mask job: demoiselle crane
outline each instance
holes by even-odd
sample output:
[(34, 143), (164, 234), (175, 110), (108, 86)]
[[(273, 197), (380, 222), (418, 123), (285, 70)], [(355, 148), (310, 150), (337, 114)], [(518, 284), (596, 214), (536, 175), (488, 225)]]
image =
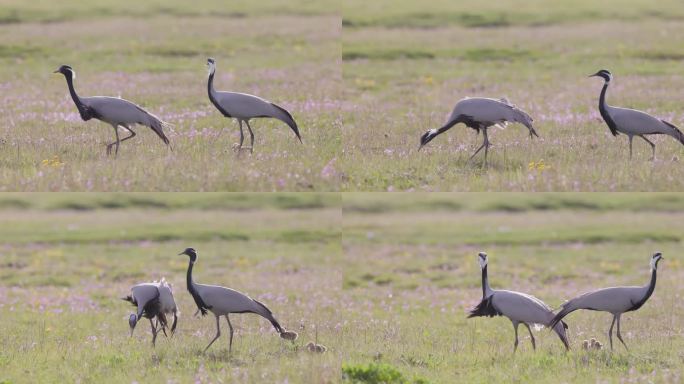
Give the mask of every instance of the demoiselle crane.
[[(136, 285), (131, 288), (131, 294), (122, 299), (137, 307), (137, 312), (130, 315), (129, 320), (130, 331), (132, 336), (138, 321), (144, 317), (150, 320), (152, 332), (152, 342), (154, 346), (160, 326), (165, 335), (167, 335), (166, 330), (168, 326), (168, 321), (166, 316), (172, 314), (174, 318), (170, 331), (172, 335), (176, 328), (178, 315), (178, 311), (174, 299), (171, 285), (162, 278), (160, 282), (144, 283)], [(152, 321), (156, 318), (157, 324)]]
[(661, 252), (656, 252), (651, 258), (650, 262), (651, 272), (651, 278), (648, 284), (644, 286), (624, 286), (605, 288), (586, 293), (578, 297), (572, 299), (562, 304), (562, 308), (553, 319), (551, 324), (555, 324), (561, 321), (566, 316), (576, 310), (583, 309), (608, 312), (614, 316), (610, 327), (608, 333), (611, 349), (613, 349), (612, 335), (613, 327), (617, 321), (617, 336), (620, 341), (627, 349), (627, 347), (621, 336), (620, 329), (620, 325), (621, 315), (626, 312), (635, 311), (643, 306), (653, 293), (656, 285), (657, 270), (658, 262), (663, 258)]
[(213, 83), (216, 67), (214, 58), (208, 58), (207, 62), (208, 72), (208, 95), (211, 102), (225, 117), (238, 119), (240, 131), (240, 142), (236, 150), (239, 151), (243, 149), (244, 136), (242, 124), (244, 122), (249, 130), (250, 138), (250, 152), (253, 152), (254, 142), (254, 134), (248, 122), (254, 118), (275, 118), (287, 124), (295, 134), (301, 143), (302, 141), (297, 125), (291, 114), (285, 109), (277, 105), (259, 97), (243, 93), (215, 91)]
[(471, 159), (484, 148), (485, 152), (484, 164), (486, 165), (487, 161), (487, 155), (490, 144), (488, 137), (487, 129), (492, 126), (496, 126), (505, 127), (508, 122), (516, 122), (522, 124), (527, 127), (531, 138), (535, 136), (539, 137), (532, 125), (533, 119), (526, 113), (512, 104), (506, 99), (499, 100), (488, 98), (475, 97), (462, 99), (455, 106), (445, 125), (438, 129), (431, 129), (421, 136), (420, 145), (419, 150), (436, 137), (445, 132), (458, 123), (462, 123), (479, 133), (480, 129), (483, 132), (484, 142), (469, 159)]
[(217, 334), (207, 346), (204, 350), (205, 352), (220, 336), (220, 328), (219, 321), (221, 316), (225, 316), (227, 322), (230, 330), (229, 347), (229, 351), (232, 351), (232, 344), (234, 331), (229, 318), (229, 314), (236, 313), (253, 313), (261, 316), (269, 321), (281, 337), (281, 338), (294, 341), (297, 337), (297, 333), (284, 329), (275, 318), (270, 310), (263, 304), (238, 291), (221, 286), (198, 284), (193, 281), (192, 274), (193, 267), (196, 262), (198, 257), (196, 251), (192, 248), (187, 248), (178, 255), (187, 255), (189, 258), (189, 264), (187, 272), (187, 287), (202, 315), (206, 315), (208, 311), (212, 312), (216, 319)]
[[(131, 128), (136, 124), (144, 125), (151, 128), (162, 140), (165, 144), (169, 145), (169, 140), (163, 132), (163, 128), (167, 127), (168, 123), (164, 122), (154, 115), (148, 112), (139, 106), (127, 100), (119, 98), (103, 96), (85, 97), (79, 97), (74, 88), (73, 81), (75, 78), (75, 72), (69, 65), (63, 65), (53, 73), (60, 73), (65, 76), (69, 91), (82, 119), (86, 121), (94, 118), (109, 124), (114, 128), (116, 141), (107, 145), (107, 154), (110, 154), (113, 146), (117, 155), (120, 143), (136, 136), (136, 133)], [(118, 127), (122, 127), (130, 133), (127, 137), (120, 139), (119, 134)]]
[(602, 117), (608, 126), (612, 134), (616, 136), (620, 133), (626, 134), (629, 140), (630, 156), (630, 160), (632, 157), (632, 142), (634, 136), (640, 137), (650, 145), (652, 149), (652, 156), (651, 160), (655, 159), (655, 144), (646, 138), (645, 135), (658, 134), (663, 134), (671, 136), (684, 145), (684, 134), (673, 124), (657, 118), (638, 110), (609, 106), (605, 100), (608, 87), (612, 78), (612, 74), (607, 70), (603, 69), (588, 77), (600, 77), (604, 79), (604, 84), (600, 94), (599, 103), (599, 110)]
[[(519, 345), (518, 334), (518, 327), (521, 322), (526, 326), (530, 335), (533, 349), (536, 349), (536, 343), (530, 325), (538, 325), (549, 326), (555, 315), (549, 306), (534, 296), (514, 291), (504, 290), (492, 290), (489, 285), (487, 273), (488, 258), (486, 252), (479, 252), (478, 259), (482, 273), (482, 284), (483, 296), (480, 303), (470, 311), (468, 318), (477, 317), (484, 317), (505, 316), (512, 322), (515, 332), (514, 353)], [(556, 332), (566, 349), (569, 350), (569, 343), (566, 334), (567, 324), (561, 322), (550, 327)]]

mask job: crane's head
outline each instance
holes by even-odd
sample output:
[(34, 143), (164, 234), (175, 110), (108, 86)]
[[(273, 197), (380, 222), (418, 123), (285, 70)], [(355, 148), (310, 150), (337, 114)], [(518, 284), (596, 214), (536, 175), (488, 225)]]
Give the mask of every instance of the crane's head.
[(657, 252), (655, 253), (654, 253), (650, 262), (650, 265), (652, 270), (656, 270), (657, 268), (658, 262), (662, 259), (664, 259), (661, 252)]
[(69, 78), (75, 79), (76, 75), (75, 76), (75, 72), (70, 66), (66, 65), (62, 65), (56, 70), (52, 73), (60, 73)]
[(479, 252), (478, 256), (478, 260), (482, 270), (483, 269), (487, 266), (488, 259), (487, 261), (487, 254), (484, 252)]
[(132, 337), (134, 329), (136, 326), (137, 322), (137, 318), (136, 314), (131, 314), (129, 317), (129, 321), (130, 333), (131, 337)]
[(197, 259), (197, 254), (194, 248), (187, 248), (182, 252), (178, 254), (181, 255), (185, 255), (189, 256), (190, 260), (190, 262), (194, 263)]
[(594, 74), (589, 76), (590, 77), (602, 77), (605, 81), (606, 82), (610, 82), (612, 79), (612, 75), (610, 71), (603, 69), (601, 70), (600, 70)]
[(209, 74), (211, 74), (215, 72), (215, 60), (212, 58), (208, 58), (207, 61), (207, 68), (209, 72)]
[(419, 151), (425, 145), (429, 142), (435, 137), (437, 136), (437, 131), (436, 129), (433, 129), (429, 130), (421, 136), (420, 140), (420, 144)]

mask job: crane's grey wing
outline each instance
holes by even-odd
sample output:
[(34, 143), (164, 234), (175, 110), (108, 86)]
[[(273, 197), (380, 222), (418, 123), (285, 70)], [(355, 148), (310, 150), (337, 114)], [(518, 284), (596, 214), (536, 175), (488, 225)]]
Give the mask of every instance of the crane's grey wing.
[(540, 300), (533, 296), (514, 291), (498, 290), (493, 294), (493, 305), (504, 315), (512, 320), (532, 324), (548, 325), (553, 318), (553, 314), (548, 306)]
[(582, 309), (601, 311), (612, 313), (622, 313), (632, 308), (647, 291), (647, 287), (627, 286), (623, 287), (611, 287), (597, 290), (585, 293), (562, 304), (561, 309), (554, 317), (551, 324), (554, 325), (570, 313), (577, 310)]
[(239, 313), (254, 312), (259, 313), (261, 308), (250, 297), (243, 293), (229, 288), (219, 286), (211, 285), (196, 284), (197, 291), (205, 302), (211, 306), (211, 310), (216, 313)]
[(162, 280), (158, 285), (160, 306), (161, 307), (161, 311), (165, 313), (169, 313), (176, 312), (177, 308), (170, 285), (166, 281)]
[(96, 97), (81, 98), (83, 104), (94, 111), (97, 119), (101, 120), (113, 125), (122, 125), (127, 126), (135, 124), (139, 124), (149, 127), (163, 140), (165, 144), (170, 144), (162, 129), (169, 125), (156, 116), (145, 110), (141, 107), (129, 101), (124, 99), (102, 96), (94, 96)]
[(135, 286), (131, 288), (132, 297), (137, 305), (137, 313), (139, 318), (143, 313), (144, 309), (151, 301), (156, 300), (159, 296), (159, 291), (156, 285), (152, 283), (143, 283)]
[(679, 139), (681, 132), (674, 126), (644, 112), (632, 109), (615, 107), (609, 107), (608, 112), (616, 124), (619, 130), (627, 134), (639, 135), (648, 134), (667, 134)]
[(253, 95), (235, 92), (216, 92), (215, 95), (217, 101), (225, 111), (232, 117), (240, 119), (248, 119), (262, 117), (275, 118), (287, 124), (296, 135), (301, 143), (301, 136), (296, 123), (291, 114), (285, 109), (277, 105), (259, 97)]

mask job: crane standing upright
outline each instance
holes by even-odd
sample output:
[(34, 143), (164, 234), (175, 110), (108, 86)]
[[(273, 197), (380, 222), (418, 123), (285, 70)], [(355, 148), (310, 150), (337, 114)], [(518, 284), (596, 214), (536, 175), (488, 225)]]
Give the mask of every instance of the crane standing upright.
[[(53, 73), (60, 73), (65, 76), (68, 88), (73, 101), (77, 108), (82, 119), (86, 121), (94, 118), (109, 124), (114, 128), (116, 140), (107, 145), (107, 155), (111, 153), (112, 147), (115, 147), (115, 154), (118, 154), (119, 146), (121, 142), (128, 140), (136, 136), (136, 133), (131, 128), (136, 124), (144, 125), (151, 128), (161, 139), (168, 146), (170, 142), (162, 130), (169, 125), (168, 124), (139, 106), (125, 99), (104, 96), (84, 97), (79, 97), (74, 89), (73, 82), (75, 78), (75, 72), (69, 65), (62, 65)], [(122, 127), (128, 131), (130, 135), (120, 140), (118, 127)]]

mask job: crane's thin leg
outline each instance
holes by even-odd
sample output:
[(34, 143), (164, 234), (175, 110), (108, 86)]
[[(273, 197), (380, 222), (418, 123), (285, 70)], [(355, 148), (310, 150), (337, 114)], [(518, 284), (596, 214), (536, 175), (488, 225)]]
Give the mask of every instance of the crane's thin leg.
[(640, 137), (644, 140), (649, 144), (651, 145), (652, 149), (652, 158), (649, 160), (655, 160), (655, 144), (646, 138), (645, 136), (641, 135)]
[(242, 130), (242, 120), (238, 119), (238, 124), (240, 124), (240, 145), (239, 143), (236, 148), (235, 144), (233, 144), (233, 150), (236, 152), (240, 153), (240, 151), (242, 148), (242, 144), (245, 140), (245, 134)]
[(152, 342), (154, 348), (156, 340), (157, 334), (157, 330), (152, 320), (153, 319), (149, 319), (151, 325), (152, 333), (153, 337), (152, 338)]
[(127, 126), (121, 126), (130, 132), (130, 135), (122, 139), (121, 138), (121, 142), (125, 141), (132, 138), (136, 136), (136, 134), (132, 129)]
[(621, 314), (620, 314), (618, 315), (617, 316), (617, 336), (619, 340), (624, 346), (628, 351), (629, 349), (626, 345), (621, 336), (620, 328), (621, 318)]
[(116, 141), (111, 143), (107, 145), (107, 153), (108, 155), (111, 154), (111, 150), (112, 146), (116, 145), (115, 155), (116, 154), (118, 154), (119, 145), (120, 141), (118, 129), (117, 125), (112, 125), (114, 129), (116, 138)]
[(533, 346), (533, 350), (536, 350), (536, 344), (535, 339), (532, 332), (530, 327), (529, 324), (525, 323), (524, 324), (527, 328), (530, 335), (532, 344)]
[(228, 323), (230, 331), (229, 346), (229, 352), (233, 351), (232, 350), (232, 346), (233, 336), (234, 331), (231, 322), (230, 322), (228, 314), (226, 314), (225, 317)]
[(608, 336), (609, 334), (609, 339), (611, 348), (611, 352), (613, 350), (612, 333), (614, 324), (615, 324), (617, 318), (618, 317), (614, 315), (613, 318), (609, 331)]
[(484, 164), (485, 168), (487, 165), (487, 159), (488, 149), (490, 145), (489, 140), (488, 142), (487, 128), (484, 128), (483, 131), (485, 147)]
[(629, 145), (630, 153), (629, 158), (631, 161), (632, 157), (632, 146), (633, 136), (631, 135), (628, 136), (629, 141)]
[(246, 124), (250, 134), (250, 153), (253, 153), (254, 141), (254, 135), (249, 124), (249, 120), (245, 121)]
[(205, 352), (220, 336), (220, 332), (219, 317), (220, 316), (216, 315), (216, 319), (217, 333), (215, 337), (207, 346), (204, 351)]
[(468, 160), (469, 161), (483, 149), (481, 148), (485, 148), (488, 144), (486, 130), (483, 130), (484, 140), (483, 144), (475, 151)]
[(519, 323), (517, 322), (513, 322), (513, 326), (515, 331), (515, 337), (514, 350), (514, 354), (517, 350), (518, 344), (519, 344), (518, 333), (518, 329)]

